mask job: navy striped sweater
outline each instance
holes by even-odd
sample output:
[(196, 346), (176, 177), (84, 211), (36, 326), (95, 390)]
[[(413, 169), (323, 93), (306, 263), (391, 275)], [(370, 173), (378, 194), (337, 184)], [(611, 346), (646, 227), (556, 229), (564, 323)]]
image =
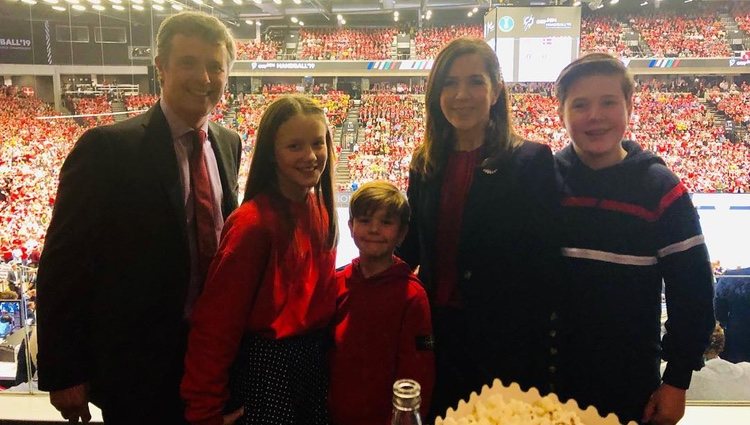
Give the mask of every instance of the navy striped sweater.
[[(566, 366), (568, 374), (575, 377), (570, 386), (575, 397), (594, 400), (606, 396), (614, 384), (633, 390), (632, 394), (624, 390), (619, 396), (639, 400), (659, 385), (658, 365), (660, 357), (669, 362), (662, 381), (680, 388), (688, 388), (692, 371), (703, 367), (703, 353), (714, 325), (712, 301), (712, 272), (698, 217), (685, 187), (657, 156), (640, 148), (634, 141), (623, 141), (627, 157), (617, 165), (594, 171), (581, 162), (570, 145), (556, 155), (559, 182), (562, 192), (562, 227), (564, 238), (562, 253), (566, 260), (568, 275), (561, 318), (565, 330)], [(664, 286), (669, 319), (663, 337), (660, 327), (662, 282)]]

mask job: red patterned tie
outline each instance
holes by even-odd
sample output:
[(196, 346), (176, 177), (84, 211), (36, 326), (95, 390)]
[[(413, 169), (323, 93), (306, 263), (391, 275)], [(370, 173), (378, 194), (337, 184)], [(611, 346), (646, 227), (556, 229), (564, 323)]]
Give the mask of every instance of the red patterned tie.
[(195, 226), (200, 276), (205, 278), (212, 259), (217, 249), (217, 239), (214, 221), (214, 206), (208, 172), (205, 160), (203, 147), (207, 136), (203, 129), (192, 132), (193, 150), (190, 162), (190, 176), (194, 207)]

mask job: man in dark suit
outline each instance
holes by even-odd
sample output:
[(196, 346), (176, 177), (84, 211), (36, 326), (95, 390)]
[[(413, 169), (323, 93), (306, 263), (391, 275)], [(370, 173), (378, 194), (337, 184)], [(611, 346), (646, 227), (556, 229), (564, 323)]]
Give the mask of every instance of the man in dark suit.
[(94, 128), (82, 135), (62, 166), (58, 194), (38, 272), (39, 388), (50, 391), (50, 401), (70, 422), (89, 421), (88, 401), (100, 407), (107, 424), (178, 424), (184, 422), (179, 393), (187, 331), (187, 316), (204, 280), (207, 266), (215, 250), (223, 221), (237, 206), (237, 176), (242, 148), (238, 134), (208, 121), (208, 116), (222, 96), (235, 55), (234, 39), (220, 20), (199, 12), (186, 12), (168, 17), (158, 30), (156, 63), (162, 88), (161, 99), (146, 113), (117, 124)]

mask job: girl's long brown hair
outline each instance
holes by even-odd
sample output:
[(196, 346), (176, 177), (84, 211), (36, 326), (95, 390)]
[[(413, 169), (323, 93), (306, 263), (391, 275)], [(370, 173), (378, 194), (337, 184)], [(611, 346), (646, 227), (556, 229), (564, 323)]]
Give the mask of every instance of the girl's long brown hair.
[[(256, 142), (249, 170), (243, 202), (248, 202), (261, 193), (268, 193), (281, 196), (278, 185), (277, 172), (277, 164), (274, 153), (276, 135), (280, 126), (291, 118), (297, 115), (308, 115), (319, 116), (326, 126), (326, 148), (328, 156), (325, 167), (319, 181), (314, 188), (314, 193), (318, 201), (318, 205), (324, 207), (328, 216), (328, 225), (326, 239), (326, 245), (328, 249), (333, 249), (336, 245), (338, 238), (338, 227), (336, 209), (334, 204), (333, 177), (332, 169), (335, 156), (330, 131), (327, 124), (324, 111), (312, 100), (302, 95), (285, 95), (271, 103), (261, 118), (257, 132)], [(289, 223), (291, 229), (295, 228), (293, 223)], [(291, 213), (287, 211), (285, 215), (289, 217)]]

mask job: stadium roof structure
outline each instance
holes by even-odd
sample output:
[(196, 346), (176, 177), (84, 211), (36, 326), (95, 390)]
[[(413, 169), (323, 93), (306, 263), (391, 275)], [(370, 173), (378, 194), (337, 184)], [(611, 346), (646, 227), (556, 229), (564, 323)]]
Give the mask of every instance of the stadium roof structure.
[(750, 2), (750, 0), (623, 0), (618, 2), (609, 0), (366, 0), (30, 0), (0, 0), (4, 10), (4, 18), (33, 19), (58, 19), (63, 15), (72, 22), (96, 21), (100, 16), (141, 25), (159, 21), (177, 10), (204, 10), (217, 16), (237, 28), (260, 24), (266, 28), (274, 27), (355, 26), (415, 26), (457, 24), (479, 24), (487, 10), (496, 6), (573, 6), (581, 2), (583, 14), (629, 12), (647, 8), (679, 8), (687, 11), (702, 3), (729, 3)]

